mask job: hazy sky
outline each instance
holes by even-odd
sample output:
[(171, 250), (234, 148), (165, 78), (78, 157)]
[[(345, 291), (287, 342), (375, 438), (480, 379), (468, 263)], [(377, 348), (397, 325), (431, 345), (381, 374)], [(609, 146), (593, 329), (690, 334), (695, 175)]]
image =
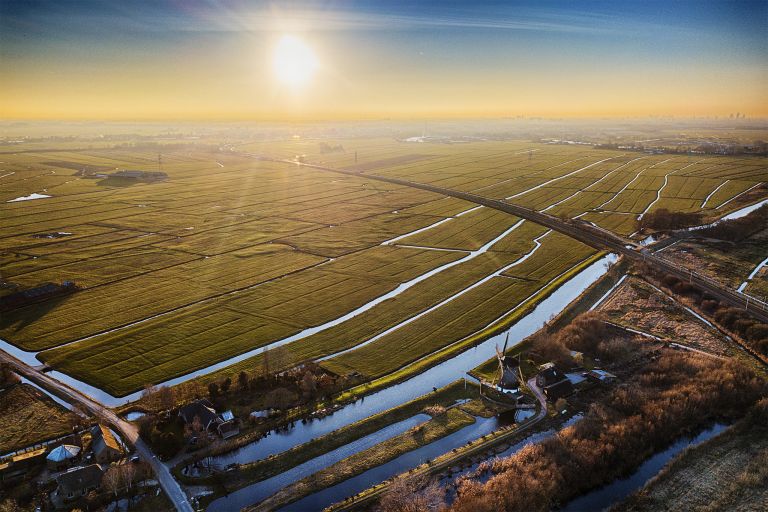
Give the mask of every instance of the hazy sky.
[[(650, 115), (703, 116), (743, 112), (752, 117), (768, 117), (768, 2), (706, 1), (506, 1), (364, 2), (342, 1), (309, 2), (88, 0), (0, 0), (0, 118), (77, 119), (298, 119), (546, 116), (557, 117), (645, 116)], [(306, 83), (289, 85), (278, 80), (274, 68), (275, 47), (289, 33), (314, 55), (318, 67)]]

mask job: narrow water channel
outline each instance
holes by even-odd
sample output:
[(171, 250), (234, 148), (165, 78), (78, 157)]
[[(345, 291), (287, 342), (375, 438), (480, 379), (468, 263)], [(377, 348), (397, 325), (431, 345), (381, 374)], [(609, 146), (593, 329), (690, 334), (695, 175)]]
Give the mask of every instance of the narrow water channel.
[(502, 346), (508, 333), (512, 347), (541, 328), (551, 317), (561, 311), (595, 281), (606, 273), (611, 264), (618, 259), (613, 255), (607, 255), (581, 271), (542, 301), (530, 312), (509, 328), (452, 358), (437, 365), (407, 380), (367, 396), (326, 417), (296, 424), (288, 430), (270, 432), (266, 438), (229, 453), (216, 457), (215, 462), (223, 466), (233, 463), (248, 463), (264, 458), (333, 431), (346, 425), (396, 406), (432, 391), (433, 387), (442, 387), (462, 377), (470, 370), (494, 356), (496, 345)]
[(240, 489), (209, 504), (206, 510), (210, 512), (224, 512), (241, 509), (247, 506), (265, 499), (290, 484), (330, 466), (358, 452), (363, 451), (400, 434), (430, 419), (427, 414), (418, 414), (412, 417), (385, 427), (378, 431), (351, 442), (346, 445), (316, 457), (275, 476)]
[(475, 423), (413, 451), (408, 452), (388, 462), (371, 469), (331, 487), (327, 487), (296, 502), (279, 509), (283, 511), (319, 511), (330, 505), (362, 491), (374, 485), (418, 466), (425, 462), (491, 433), (499, 428), (512, 422), (509, 418), (499, 417), (477, 418)]
[[(213, 364), (206, 367), (157, 384), (158, 385), (173, 386), (197, 377), (209, 374), (250, 358), (270, 349), (297, 341), (331, 328), (366, 312), (381, 303), (394, 298), (407, 290), (431, 277), (458, 265), (470, 261), (487, 252), (496, 244), (522, 225), (525, 221), (519, 220), (479, 248), (469, 252), (463, 257), (441, 265), (400, 284), (392, 290), (375, 298), (359, 307), (325, 323), (304, 329), (294, 334)], [(115, 397), (103, 390), (58, 371), (52, 371), (49, 375), (109, 407), (115, 407), (137, 400), (141, 395), (141, 390), (121, 398)], [(32, 367), (42, 364), (37, 358), (38, 352), (26, 351), (12, 345), (4, 340), (0, 340), (0, 347)], [(66, 344), (78, 343), (74, 341)]]
[(628, 477), (617, 479), (602, 487), (577, 498), (568, 503), (561, 512), (594, 512), (603, 510), (624, 499), (634, 492), (640, 489), (672, 459), (687, 447), (697, 445), (715, 436), (726, 429), (728, 425), (717, 423), (711, 427), (704, 430), (695, 436), (684, 436), (680, 438), (665, 450), (654, 455), (641, 464), (639, 468)]

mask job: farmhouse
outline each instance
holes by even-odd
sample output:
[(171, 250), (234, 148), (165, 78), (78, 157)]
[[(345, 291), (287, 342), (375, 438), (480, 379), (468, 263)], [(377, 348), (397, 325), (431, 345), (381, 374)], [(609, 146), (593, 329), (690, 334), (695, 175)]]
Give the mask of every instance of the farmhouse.
[(74, 468), (60, 475), (56, 478), (57, 486), (53, 496), (57, 501), (62, 502), (72, 501), (87, 495), (90, 492), (100, 489), (102, 478), (104, 473), (101, 467), (97, 464), (93, 464), (88, 466)]
[(185, 424), (192, 424), (197, 417), (202, 427), (209, 431), (215, 431), (225, 439), (239, 434), (239, 428), (236, 419), (231, 411), (226, 411), (219, 417), (210, 401), (204, 399), (200, 399), (192, 402), (183, 406), (179, 410), (179, 417), (181, 417)]
[(123, 454), (122, 448), (110, 430), (105, 425), (97, 425), (91, 430), (92, 440), (91, 446), (96, 461), (101, 464), (107, 464), (119, 460)]
[(205, 399), (201, 399), (189, 403), (181, 407), (178, 414), (181, 417), (185, 424), (192, 424), (196, 417), (205, 429), (209, 429), (217, 423), (218, 416), (209, 400)]
[(553, 363), (550, 362), (539, 366), (539, 372), (536, 377), (536, 385), (543, 389), (544, 393), (548, 400), (554, 401), (562, 397), (570, 395), (573, 391), (573, 386), (571, 382), (564, 373), (557, 368)]

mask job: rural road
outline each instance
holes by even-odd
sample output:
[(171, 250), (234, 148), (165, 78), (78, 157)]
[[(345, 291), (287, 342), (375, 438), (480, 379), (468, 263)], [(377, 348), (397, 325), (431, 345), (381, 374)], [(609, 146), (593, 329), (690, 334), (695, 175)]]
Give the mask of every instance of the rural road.
[(125, 441), (133, 445), (138, 455), (151, 466), (160, 485), (178, 512), (193, 512), (194, 510), (183, 490), (173, 477), (168, 468), (154, 455), (149, 447), (139, 436), (137, 428), (131, 423), (124, 420), (118, 416), (110, 409), (105, 407), (86, 396), (64, 385), (55, 379), (0, 350), (0, 361), (9, 364), (13, 370), (46, 390), (71, 404), (80, 406), (103, 422), (117, 429)]
[(695, 272), (666, 260), (634, 242), (623, 238), (607, 230), (571, 219), (565, 220), (542, 212), (494, 199), (470, 193), (402, 179), (335, 168), (303, 162), (281, 159), (273, 159), (247, 153), (241, 153), (246, 156), (258, 157), (262, 159), (364, 178), (428, 191), (447, 196), (454, 197), (514, 215), (557, 231), (598, 249), (607, 249), (637, 262), (643, 262), (659, 271), (673, 275), (679, 279), (694, 284), (720, 301), (734, 307), (748, 309), (755, 317), (763, 322), (768, 323), (768, 307), (758, 302), (750, 302), (745, 296)]

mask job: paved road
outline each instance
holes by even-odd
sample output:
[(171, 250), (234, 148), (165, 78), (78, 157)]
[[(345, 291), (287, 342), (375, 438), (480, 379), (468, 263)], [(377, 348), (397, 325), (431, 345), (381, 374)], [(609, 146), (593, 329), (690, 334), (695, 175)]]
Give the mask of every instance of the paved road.
[[(623, 238), (609, 231), (578, 220), (567, 220), (534, 210), (502, 201), (470, 193), (402, 179), (328, 167), (309, 163), (278, 159), (271, 159), (259, 156), (259, 158), (269, 160), (354, 176), (420, 189), (458, 198), (520, 217), (567, 235), (586, 244), (599, 249), (607, 249), (637, 262), (643, 262), (662, 272), (673, 275), (682, 280), (690, 282), (725, 303), (734, 307), (747, 309), (760, 320), (768, 324), (768, 306), (750, 300), (743, 295), (714, 281), (656, 255), (647, 248), (641, 247), (633, 241)], [(242, 153), (247, 156), (258, 156), (252, 154)]]
[(49, 376), (0, 350), (0, 361), (8, 363), (16, 373), (22, 375), (34, 383), (71, 404), (80, 406), (105, 423), (115, 428), (127, 442), (134, 446), (137, 453), (144, 460), (150, 464), (161, 487), (179, 512), (193, 512), (194, 508), (190, 504), (187, 497), (166, 466), (159, 461), (144, 441), (140, 439), (137, 428), (131, 423), (124, 420), (118, 416), (110, 409), (105, 407), (79, 392), (70, 388)]

